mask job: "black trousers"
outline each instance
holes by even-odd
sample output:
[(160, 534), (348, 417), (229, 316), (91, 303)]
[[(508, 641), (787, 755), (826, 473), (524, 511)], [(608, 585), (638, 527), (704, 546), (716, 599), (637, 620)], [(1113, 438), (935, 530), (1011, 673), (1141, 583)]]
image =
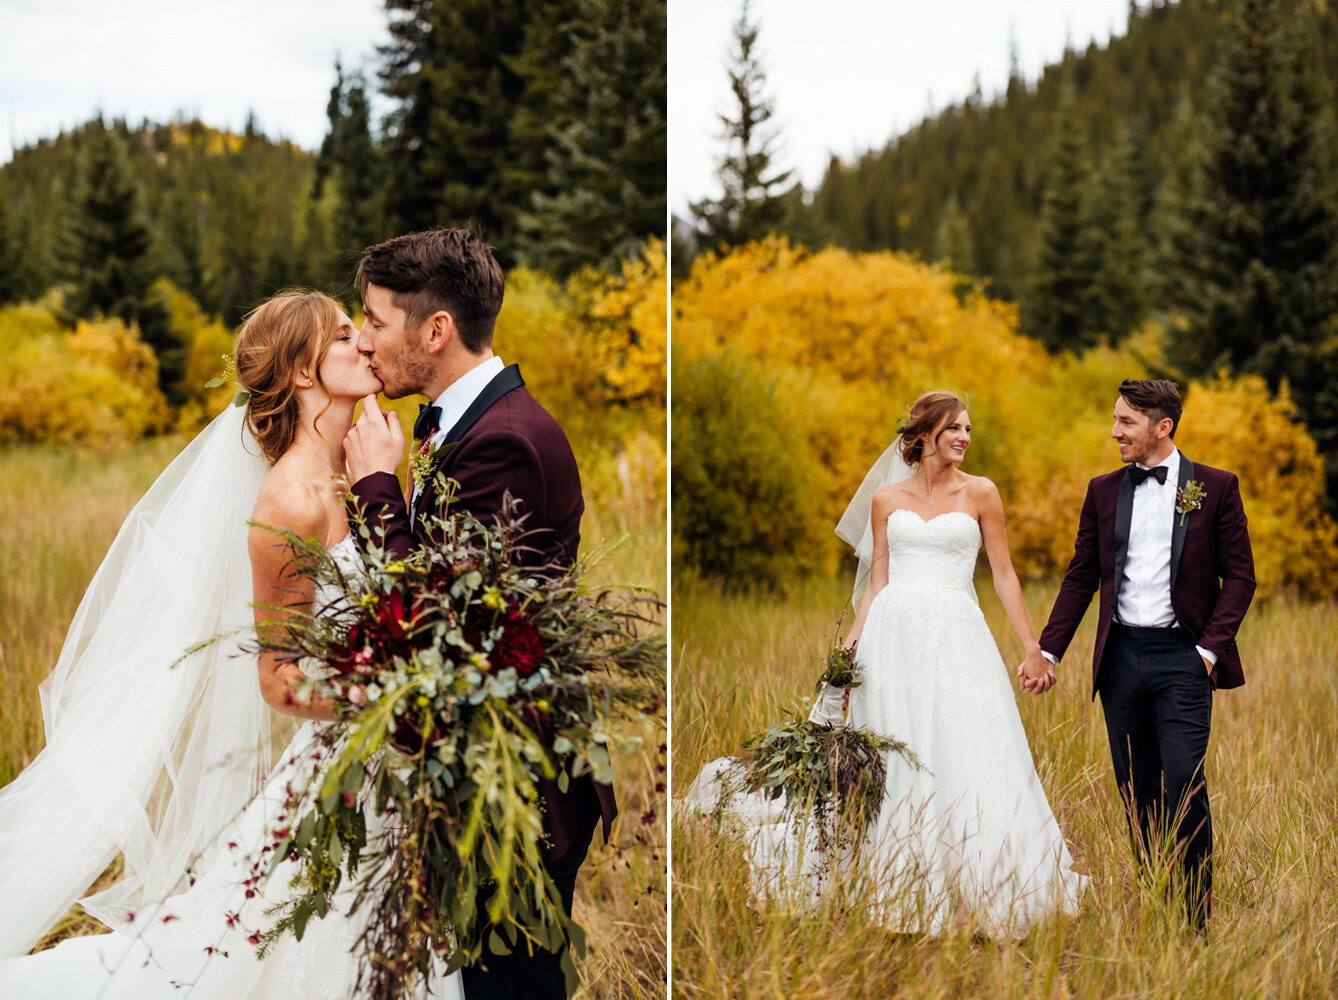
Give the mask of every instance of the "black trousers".
[[(467, 1000), (566, 1000), (567, 995), (564, 976), (561, 967), (561, 954), (538, 949), (531, 955), (522, 946), (505, 957), (488, 953), (486, 947), (479, 963), (462, 969), (463, 990)], [(547, 863), (546, 867), (560, 894), (565, 912), (571, 914), (578, 871), (587, 856), (590, 840), (594, 830), (593, 824), (584, 841), (573, 845), (563, 856)], [(483, 898), (481, 893), (479, 909), (483, 909)]]
[(1212, 828), (1204, 765), (1209, 739), (1213, 689), (1203, 661), (1188, 633), (1182, 629), (1137, 629), (1113, 623), (1104, 653), (1098, 683), (1117, 783), (1127, 808), (1136, 857), (1146, 864), (1149, 847), (1163, 842), (1177, 814), (1183, 814), (1174, 831), (1174, 845), (1182, 854), (1187, 913), (1192, 924), (1203, 928), (1210, 913)]

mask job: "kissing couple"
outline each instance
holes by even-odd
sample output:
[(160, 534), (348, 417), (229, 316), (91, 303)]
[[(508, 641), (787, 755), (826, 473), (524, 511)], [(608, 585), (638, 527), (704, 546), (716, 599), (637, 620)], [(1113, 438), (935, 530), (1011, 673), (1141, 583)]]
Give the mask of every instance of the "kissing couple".
[[(866, 885), (878, 919), (894, 931), (939, 934), (957, 926), (992, 937), (1022, 938), (1037, 921), (1057, 911), (1075, 913), (1087, 879), (1077, 872), (1036, 771), (1006, 669), (976, 600), (972, 576), (982, 544), (989, 560), (994, 588), (1027, 654), (1015, 673), (1022, 691), (1047, 693), (1093, 595), (1099, 592), (1097, 630), (1092, 657), (1092, 693), (1101, 697), (1116, 779), (1138, 860), (1145, 865), (1168, 843), (1179, 856), (1189, 925), (1204, 930), (1211, 910), (1212, 828), (1204, 769), (1214, 690), (1244, 684), (1236, 635), (1256, 589), (1252, 553), (1237, 476), (1190, 460), (1173, 443), (1184, 409), (1178, 389), (1166, 379), (1124, 380), (1114, 397), (1111, 432), (1123, 466), (1090, 481), (1080, 513), (1074, 551), (1044, 631), (1037, 640), (1010, 556), (1001, 494), (990, 480), (961, 471), (973, 431), (965, 402), (941, 390), (917, 398), (900, 435), (867, 474), (836, 530), (860, 559), (852, 602), (858, 610), (845, 644), (852, 647), (860, 686), (820, 693), (809, 721), (856, 727), (905, 742), (925, 766), (916, 768), (891, 752), (879, 812), (858, 850), (853, 874)], [(768, 809), (761, 793), (738, 793), (737, 761), (724, 757), (704, 767), (684, 801), (692, 808), (731, 815), (747, 841), (755, 893), (808, 898), (845, 859), (820, 857), (795, 813)]]
[[(341, 910), (357, 893), (342, 885), (327, 916), (310, 922), (301, 938), (281, 937), (259, 959), (255, 945), (288, 890), (294, 862), (283, 861), (254, 889), (247, 877), (294, 785), (319, 780), (321, 763), (311, 764), (319, 730), (337, 724), (331, 701), (310, 694), (302, 667), (271, 652), (245, 655), (236, 642), (222, 641), (181, 659), (182, 651), (254, 619), (264, 625), (277, 605), (303, 610), (332, 603), (319, 584), (288, 572), (289, 554), (269, 526), (321, 541), (347, 573), (357, 572), (361, 537), (349, 528), (349, 492), (387, 549), (402, 555), (437, 542), (415, 513), (435, 509), (434, 478), (438, 473), (460, 484), (450, 508), (489, 523), (509, 492), (527, 518), (527, 559), (535, 568), (575, 562), (584, 503), (576, 461), (562, 428), (527, 392), (518, 369), (493, 354), (493, 332), (504, 294), (503, 274), (487, 245), (472, 231), (444, 229), (401, 236), (366, 250), (356, 274), (366, 319), (360, 330), (326, 295), (300, 292), (278, 294), (250, 313), (236, 336), (235, 367), (245, 403), (221, 413), (171, 464), (128, 518), (82, 601), (45, 692), (46, 748), (0, 794), (0, 894), (11, 903), (0, 912), (0, 996), (137, 998), (218, 997), (352, 996), (359, 971), (354, 947), (374, 912)], [(598, 823), (607, 837), (616, 812), (612, 788), (587, 776), (542, 788), (548, 871), (570, 916), (576, 877)], [(481, 961), (450, 976), (435, 967), (422, 983), (424, 997), (565, 998), (560, 952), (518, 949), (507, 956), (486, 952)], [(110, 888), (79, 901), (113, 933), (69, 939), (34, 955), (26, 954), (119, 854), (124, 876)], [(406, 443), (397, 417), (376, 406), (377, 393), (428, 396), (415, 428), (416, 481), (407, 499), (396, 477)], [(271, 710), (302, 721), (277, 766), (269, 770)], [(366, 805), (369, 837), (386, 824)]]

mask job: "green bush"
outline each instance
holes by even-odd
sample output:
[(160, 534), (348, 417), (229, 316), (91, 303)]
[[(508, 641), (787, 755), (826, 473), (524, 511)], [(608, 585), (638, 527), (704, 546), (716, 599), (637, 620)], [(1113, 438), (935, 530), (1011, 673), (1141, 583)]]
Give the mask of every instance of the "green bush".
[(783, 584), (796, 573), (830, 571), (828, 549), (821, 543), (830, 529), (822, 517), (825, 474), (808, 440), (779, 397), (775, 381), (744, 357), (728, 351), (690, 361), (677, 357), (674, 362), (672, 492), (675, 566), (687, 566), (734, 584)]

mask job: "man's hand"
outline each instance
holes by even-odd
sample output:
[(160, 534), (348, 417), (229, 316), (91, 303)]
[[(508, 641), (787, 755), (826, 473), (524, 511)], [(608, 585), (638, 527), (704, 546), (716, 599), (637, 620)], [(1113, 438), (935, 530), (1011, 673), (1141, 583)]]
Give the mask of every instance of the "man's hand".
[(1017, 669), (1017, 675), (1022, 689), (1038, 695), (1047, 692), (1057, 681), (1053, 666), (1042, 654), (1038, 646), (1029, 651), (1024, 661)]
[(1202, 659), (1208, 674), (1211, 675), (1215, 667), (1214, 663), (1206, 657), (1201, 656)]
[(364, 399), (363, 413), (358, 421), (349, 431), (344, 441), (346, 469), (350, 483), (354, 483), (376, 472), (396, 473), (404, 453), (405, 439), (402, 427), (394, 411), (381, 411), (374, 393)]

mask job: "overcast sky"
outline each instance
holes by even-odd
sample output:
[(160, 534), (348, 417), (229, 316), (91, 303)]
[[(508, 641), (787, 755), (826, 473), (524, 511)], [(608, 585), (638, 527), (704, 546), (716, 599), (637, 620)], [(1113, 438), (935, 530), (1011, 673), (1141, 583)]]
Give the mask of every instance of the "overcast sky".
[[(810, 189), (819, 183), (832, 151), (844, 158), (879, 146), (924, 118), (928, 108), (940, 109), (967, 96), (978, 73), (986, 100), (1007, 86), (1011, 38), (1015, 42), (1023, 75), (1034, 82), (1043, 67), (1061, 57), (1067, 38), (1078, 48), (1125, 33), (1129, 0), (753, 0), (752, 15), (762, 25), (758, 43), (781, 132), (780, 166), (793, 168)], [(717, 114), (731, 109), (726, 68), (739, 6), (737, 0), (670, 0), (670, 164), (673, 211), (684, 215), (688, 202), (718, 193), (714, 167), (723, 150)]]
[(309, 149), (318, 147), (326, 130), (325, 109), (338, 55), (346, 68), (374, 67), (375, 46), (387, 39), (387, 18), (380, 0), (0, 0), (0, 162), (8, 162), (14, 149), (86, 121), (101, 110), (105, 116), (164, 121), (181, 112), (215, 126), (241, 130), (250, 109), (267, 135), (286, 137)]

